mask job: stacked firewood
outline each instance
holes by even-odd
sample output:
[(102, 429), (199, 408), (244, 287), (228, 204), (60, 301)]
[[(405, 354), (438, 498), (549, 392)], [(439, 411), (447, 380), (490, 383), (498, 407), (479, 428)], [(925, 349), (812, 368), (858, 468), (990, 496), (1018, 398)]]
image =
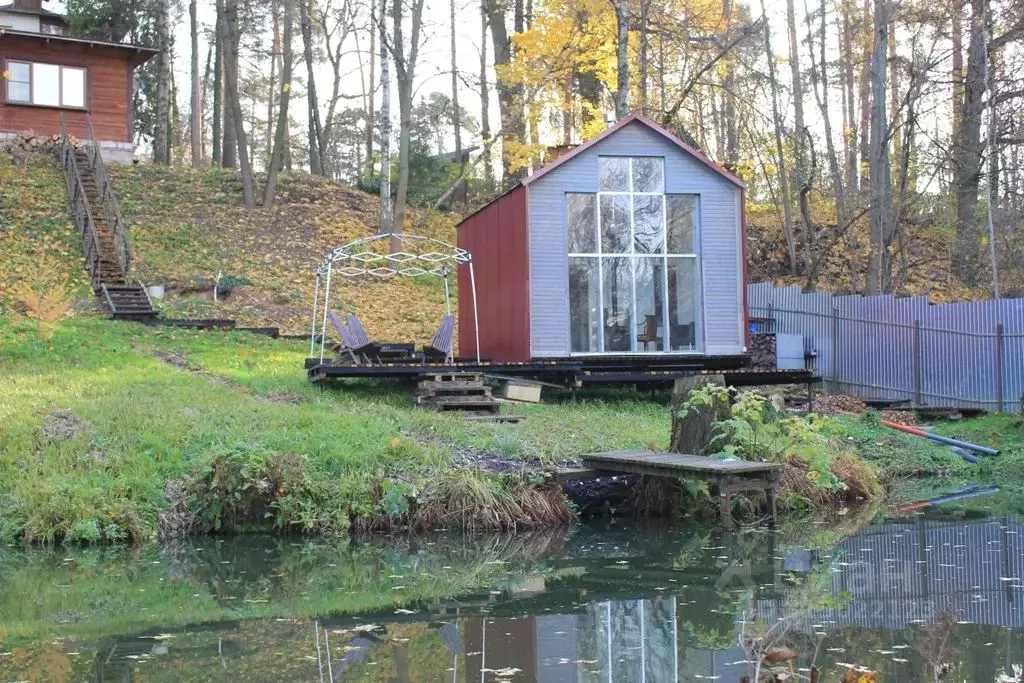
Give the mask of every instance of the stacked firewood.
[(776, 369), (776, 336), (772, 333), (760, 333), (751, 335), (751, 342), (749, 351), (751, 360), (751, 368), (758, 370), (772, 370)]
[[(35, 154), (41, 153), (50, 154), (56, 153), (59, 148), (61, 139), (59, 135), (44, 135), (29, 132), (5, 138), (0, 140), (0, 152), (18, 155)], [(77, 147), (79, 143), (78, 139), (72, 138), (72, 144)]]

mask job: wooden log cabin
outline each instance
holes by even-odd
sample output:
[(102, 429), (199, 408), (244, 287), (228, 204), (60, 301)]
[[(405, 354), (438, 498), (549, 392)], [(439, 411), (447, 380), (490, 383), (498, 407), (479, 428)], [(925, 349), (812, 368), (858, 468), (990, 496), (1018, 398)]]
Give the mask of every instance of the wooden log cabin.
[(71, 134), (83, 138), (89, 138), (89, 122), (91, 118), (96, 141), (106, 161), (128, 163), (134, 155), (134, 127), (133, 98), (135, 69), (154, 56), (158, 51), (147, 47), (70, 36), (68, 21), (62, 15), (42, 7), (43, 0), (13, 0), (12, 4), (0, 5), (0, 72), (3, 76), (3, 86), (0, 90), (0, 138), (27, 134), (60, 135), (62, 114), (66, 119)]

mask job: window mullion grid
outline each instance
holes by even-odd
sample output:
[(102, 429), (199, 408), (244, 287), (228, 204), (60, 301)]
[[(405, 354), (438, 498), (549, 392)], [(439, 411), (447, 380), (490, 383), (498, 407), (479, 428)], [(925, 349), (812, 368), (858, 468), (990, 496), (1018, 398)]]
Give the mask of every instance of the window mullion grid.
[(601, 204), (601, 192), (599, 191), (597, 197), (596, 215), (597, 219), (597, 229), (595, 237), (596, 241), (595, 247), (596, 251), (597, 271), (598, 311), (597, 352), (604, 353), (604, 324), (603, 278), (602, 237)]
[(636, 288), (637, 257), (635, 246), (636, 242), (634, 218), (635, 214), (634, 204), (633, 165), (633, 159), (629, 158), (629, 174), (628, 215), (629, 233), (628, 262), (630, 266), (630, 282), (631, 291), (630, 308), (628, 317), (629, 325), (628, 329), (629, 351), (636, 352), (638, 348), (635, 331), (637, 327), (636, 317), (637, 311)]
[(671, 335), (669, 321), (669, 308), (668, 265), (667, 207), (664, 190), (661, 196), (662, 209), (661, 213), (663, 225), (663, 269), (662, 273), (663, 277), (662, 302), (662, 352), (668, 352), (672, 349), (671, 344)]

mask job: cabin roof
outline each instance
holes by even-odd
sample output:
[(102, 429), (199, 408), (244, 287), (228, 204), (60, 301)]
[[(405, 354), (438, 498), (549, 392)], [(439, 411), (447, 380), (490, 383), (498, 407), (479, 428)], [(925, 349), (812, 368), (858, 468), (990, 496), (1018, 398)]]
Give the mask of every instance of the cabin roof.
[(713, 171), (739, 187), (744, 189), (745, 185), (741, 178), (705, 155), (702, 151), (680, 139), (669, 131), (641, 114), (633, 113), (621, 119), (595, 137), (580, 145), (546, 165), (522, 181), (523, 185), (529, 185), (540, 178), (558, 168), (578, 155), (616, 133), (620, 129), (634, 122), (641, 124), (659, 134), (669, 142), (686, 152)]
[(88, 38), (76, 38), (67, 36), (30, 32), (7, 29), (0, 29), (0, 35), (14, 36), (31, 39), (45, 43), (79, 44), (91, 47), (100, 47), (120, 50), (135, 56), (134, 62), (141, 64), (160, 52), (160, 49), (134, 44), (112, 42)]
[(65, 16), (59, 13), (43, 8), (36, 9), (34, 8), (27, 8), (19, 6), (15, 3), (12, 3), (4, 5), (0, 5), (0, 12), (15, 13), (19, 14), (36, 15), (47, 18), (59, 20), (66, 24), (67, 20)]

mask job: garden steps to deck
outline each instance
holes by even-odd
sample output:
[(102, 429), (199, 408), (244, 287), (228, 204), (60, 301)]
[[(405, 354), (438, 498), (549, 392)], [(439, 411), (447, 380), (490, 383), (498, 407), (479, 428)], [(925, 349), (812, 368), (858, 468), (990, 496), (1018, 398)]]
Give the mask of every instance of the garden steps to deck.
[(485, 385), (483, 375), (479, 373), (436, 373), (421, 375), (413, 402), (417, 406), (438, 411), (463, 411), (493, 415), (500, 413), (500, 402), (493, 397), (491, 388)]

